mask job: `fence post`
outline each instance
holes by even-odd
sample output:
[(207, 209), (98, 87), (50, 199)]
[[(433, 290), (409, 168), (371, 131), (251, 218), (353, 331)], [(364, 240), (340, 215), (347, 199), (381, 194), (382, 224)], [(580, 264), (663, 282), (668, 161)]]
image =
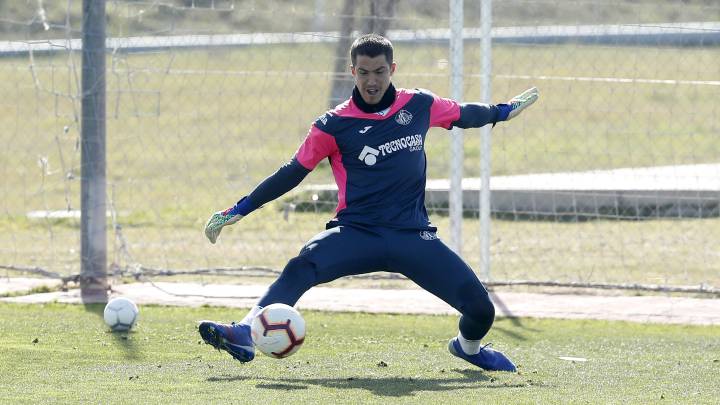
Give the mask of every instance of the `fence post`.
[(354, 83), (352, 76), (348, 71), (349, 61), (349, 49), (353, 42), (352, 34), (355, 21), (355, 0), (345, 0), (343, 6), (340, 19), (341, 23), (340, 35), (336, 47), (332, 84), (328, 105), (328, 108), (333, 108), (338, 104), (346, 100), (351, 94)]
[[(449, 202), (450, 232), (450, 248), (460, 255), (462, 251), (462, 226), (463, 204), (463, 193), (462, 184), (464, 155), (463, 146), (463, 130), (455, 126), (452, 130), (451, 150)], [(450, 55), (451, 77), (451, 98), (460, 101), (464, 99), (463, 90), (463, 54), (464, 50), (462, 33), (463, 29), (463, 0), (450, 0)]]
[[(491, 127), (487, 125), (481, 129), (481, 154), (480, 158), (481, 172), (481, 184), (479, 205), (480, 209), (480, 267), (482, 278), (486, 281), (490, 281), (490, 232), (491, 222), (490, 218), (491, 210), (490, 180), (491, 164)], [(481, 0), (481, 30), (482, 34), (481, 47), (481, 102), (490, 103), (492, 95), (491, 90), (492, 50), (491, 32), (492, 24), (492, 0)]]
[(106, 168), (105, 79), (105, 0), (83, 0), (82, 48), (81, 117), (81, 270), (80, 283), (82, 300), (86, 303), (107, 301), (107, 293), (106, 188)]

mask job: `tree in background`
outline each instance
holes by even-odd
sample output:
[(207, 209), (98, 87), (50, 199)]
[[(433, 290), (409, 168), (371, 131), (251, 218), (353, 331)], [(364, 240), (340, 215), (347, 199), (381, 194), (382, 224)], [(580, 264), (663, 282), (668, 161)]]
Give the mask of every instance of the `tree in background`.
[[(354, 39), (352, 36), (356, 22), (355, 13), (357, 0), (345, 0), (341, 14), (341, 25), (340, 34), (336, 48), (333, 81), (329, 101), (329, 109), (344, 101), (350, 96), (353, 86), (353, 80), (348, 68), (350, 61), (348, 51)], [(385, 36), (390, 26), (390, 22), (394, 16), (397, 2), (392, 0), (372, 0), (363, 4), (369, 4), (369, 12), (365, 18), (361, 17), (361, 34), (374, 33)]]

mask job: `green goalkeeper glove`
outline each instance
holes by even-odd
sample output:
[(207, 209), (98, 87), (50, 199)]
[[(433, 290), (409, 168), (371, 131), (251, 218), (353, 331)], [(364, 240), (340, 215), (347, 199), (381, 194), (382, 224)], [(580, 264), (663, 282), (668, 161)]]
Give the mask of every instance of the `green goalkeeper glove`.
[(539, 96), (538, 90), (535, 86), (518, 95), (507, 102), (511, 109), (506, 119), (509, 120), (513, 118), (526, 108), (533, 104), (537, 100)]
[(215, 213), (210, 217), (205, 226), (205, 234), (211, 243), (214, 245), (223, 227), (234, 224), (244, 217), (243, 215), (231, 213), (232, 208), (223, 211), (219, 211)]

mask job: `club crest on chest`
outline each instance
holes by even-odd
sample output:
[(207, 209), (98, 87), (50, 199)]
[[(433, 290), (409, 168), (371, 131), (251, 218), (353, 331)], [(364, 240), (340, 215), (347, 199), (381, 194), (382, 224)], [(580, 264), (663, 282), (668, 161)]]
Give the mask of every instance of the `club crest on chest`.
[(401, 125), (409, 125), (411, 122), (413, 117), (411, 113), (409, 111), (402, 109), (396, 114), (395, 119), (396, 122)]

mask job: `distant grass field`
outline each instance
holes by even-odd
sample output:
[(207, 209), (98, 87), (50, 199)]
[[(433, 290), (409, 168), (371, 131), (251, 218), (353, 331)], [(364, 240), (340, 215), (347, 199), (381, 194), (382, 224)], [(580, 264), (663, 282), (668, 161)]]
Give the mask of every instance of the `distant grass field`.
[[(54, 304), (29, 306), (2, 303), (0, 309), (0, 387), (4, 403), (265, 403), (336, 404), (437, 403), (460, 404), (495, 403), (678, 403), (715, 404), (720, 394), (716, 376), (720, 373), (720, 327), (678, 326), (595, 321), (573, 321), (522, 319), (499, 319), (487, 339), (517, 362), (520, 373), (485, 372), (451, 356), (446, 349), (447, 340), (456, 333), (456, 317), (444, 316), (414, 316), (303, 312), (309, 327), (305, 345), (295, 356), (280, 361), (261, 356), (245, 366), (201, 343), (195, 327), (199, 319), (237, 319), (244, 310), (220, 308), (195, 308), (141, 307), (140, 325), (129, 334), (113, 334), (103, 325), (99, 306), (84, 307)], [(565, 361), (562, 356), (585, 358), (585, 362)]]
[[(231, 204), (292, 156), (311, 123), (326, 107), (334, 48), (330, 45), (298, 45), (130, 54), (117, 54), (108, 60), (107, 127), (108, 201), (113, 203), (133, 260), (148, 266), (186, 269), (217, 266), (264, 265), (281, 268), (307, 238), (319, 231), (330, 214), (291, 214), (288, 223), (281, 219), (281, 208), (293, 193), (252, 216), (223, 238), (220, 246), (210, 247), (199, 232), (208, 214)], [(540, 88), (541, 100), (518, 119), (493, 129), (493, 173), (497, 175), (716, 162), (720, 159), (719, 117), (714, 102), (718, 86), (693, 83), (661, 84), (568, 80), (573, 77), (697, 81), (717, 80), (718, 48), (593, 47), (568, 44), (559, 46), (495, 46), (494, 56), (493, 99), (501, 101), (534, 84)], [(0, 160), (0, 208), (5, 215), (0, 221), (0, 263), (42, 267), (63, 273), (78, 272), (79, 238), (76, 221), (29, 221), (24, 217), (28, 211), (80, 208), (79, 101), (77, 97), (80, 59), (63, 54), (51, 56), (36, 55), (31, 66), (27, 58), (0, 58), (0, 83), (5, 95), (0, 101), (0, 142), (6, 150)], [(638, 222), (594, 221), (580, 224), (545, 222), (493, 222), (493, 277), (513, 278), (689, 284), (718, 283), (718, 221), (712, 219)], [(429, 46), (397, 45), (398, 70), (394, 80), (398, 86), (428, 88), (443, 96), (449, 95), (446, 45)], [(429, 178), (449, 176), (449, 132), (433, 129), (426, 145)], [(479, 51), (476, 44), (466, 44), (466, 101), (479, 96)], [(479, 175), (479, 140), (476, 131), (467, 131), (465, 142), (465, 176)], [(477, 221), (465, 219), (465, 257), (477, 270)], [(305, 180), (304, 184), (332, 182), (332, 177), (325, 161)], [(110, 262), (126, 263), (131, 260), (118, 254), (121, 241), (109, 235)], [(449, 234), (446, 217), (434, 216), (445, 236)], [(513, 75), (530, 75), (538, 79), (509, 79)]]

